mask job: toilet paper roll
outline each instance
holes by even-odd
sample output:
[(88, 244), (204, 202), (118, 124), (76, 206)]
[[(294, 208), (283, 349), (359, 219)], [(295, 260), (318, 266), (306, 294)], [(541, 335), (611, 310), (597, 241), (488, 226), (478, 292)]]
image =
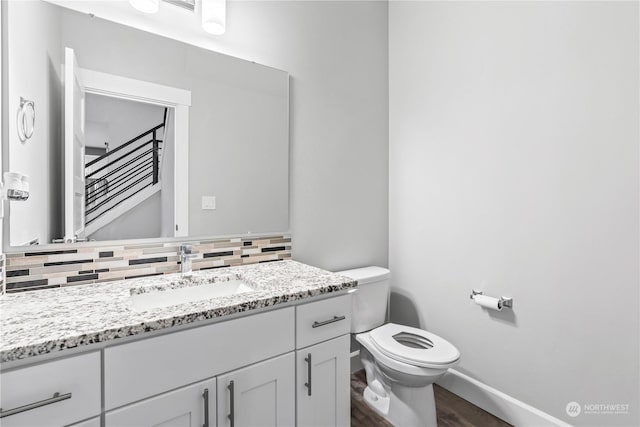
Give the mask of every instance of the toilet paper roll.
[(501, 311), (503, 307), (500, 299), (483, 295), (476, 295), (474, 298), (475, 303), (481, 306), (492, 310)]

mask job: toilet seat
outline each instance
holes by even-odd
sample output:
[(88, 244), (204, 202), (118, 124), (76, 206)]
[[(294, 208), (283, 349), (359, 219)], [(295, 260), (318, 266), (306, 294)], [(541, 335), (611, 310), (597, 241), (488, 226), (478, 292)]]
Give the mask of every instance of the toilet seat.
[(421, 329), (389, 323), (370, 331), (371, 342), (381, 353), (390, 358), (407, 364), (422, 367), (443, 368), (458, 361), (460, 353), (451, 343), (436, 335)]

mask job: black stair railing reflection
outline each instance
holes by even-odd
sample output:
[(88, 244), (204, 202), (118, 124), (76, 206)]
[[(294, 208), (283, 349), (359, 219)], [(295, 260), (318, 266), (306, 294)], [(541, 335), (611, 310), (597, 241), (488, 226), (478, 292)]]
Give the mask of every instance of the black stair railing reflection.
[(166, 108), (163, 122), (112, 150), (85, 164), (85, 226), (90, 224), (117, 206), (149, 187), (159, 183), (160, 155), (163, 140), (158, 139), (159, 132), (165, 127), (166, 119)]

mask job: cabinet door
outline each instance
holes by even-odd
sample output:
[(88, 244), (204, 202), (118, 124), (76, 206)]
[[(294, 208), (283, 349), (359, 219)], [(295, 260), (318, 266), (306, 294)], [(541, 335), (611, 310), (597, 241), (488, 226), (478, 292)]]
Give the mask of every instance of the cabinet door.
[(240, 369), (218, 377), (218, 427), (228, 426), (233, 427), (256, 426), (264, 427), (271, 426), (293, 426), (295, 421), (295, 394), (294, 390), (295, 362), (293, 352), (281, 356)]
[(123, 427), (127, 426), (136, 427), (203, 427), (215, 426), (216, 406), (216, 378), (205, 381), (170, 392), (106, 413), (105, 426)]
[(297, 425), (306, 427), (315, 426), (350, 426), (350, 340), (348, 334), (343, 336), (312, 346), (296, 351), (297, 377), (296, 391), (297, 395)]

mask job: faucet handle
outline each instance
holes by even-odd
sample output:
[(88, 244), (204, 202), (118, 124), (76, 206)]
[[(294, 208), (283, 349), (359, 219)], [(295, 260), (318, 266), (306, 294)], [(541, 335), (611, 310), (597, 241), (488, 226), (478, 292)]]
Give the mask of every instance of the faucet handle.
[(186, 254), (184, 255), (192, 254), (192, 252), (193, 246), (190, 244), (181, 244), (180, 247), (181, 254)]

